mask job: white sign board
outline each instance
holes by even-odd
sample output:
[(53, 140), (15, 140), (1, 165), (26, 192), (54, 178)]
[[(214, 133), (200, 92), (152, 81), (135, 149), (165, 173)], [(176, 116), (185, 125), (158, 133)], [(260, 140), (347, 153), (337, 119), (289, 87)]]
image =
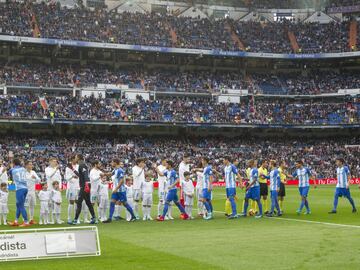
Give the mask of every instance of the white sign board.
[(4, 230), (0, 232), (0, 261), (36, 259), (67, 257), (99, 256), (101, 254), (97, 227), (93, 226), (88, 226), (84, 227), (54, 228), (44, 229)]

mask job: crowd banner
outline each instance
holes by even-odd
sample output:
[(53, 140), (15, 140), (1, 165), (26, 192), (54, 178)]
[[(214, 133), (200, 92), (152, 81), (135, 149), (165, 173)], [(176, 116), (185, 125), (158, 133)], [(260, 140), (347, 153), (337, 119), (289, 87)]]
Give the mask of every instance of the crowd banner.
[(355, 57), (360, 56), (360, 51), (356, 51), (335, 53), (323, 53), (301, 54), (289, 54), (273, 53), (257, 52), (235, 51), (225, 51), (218, 49), (213, 49), (209, 50), (203, 49), (188, 49), (184, 48), (162, 47), (158, 46), (136, 45), (97, 42), (73, 40), (65, 40), (49, 38), (39, 38), (19, 36), (4, 35), (0, 35), (0, 41), (9, 42), (26, 43), (42, 45), (49, 45), (58, 46), (95, 48), (106, 49), (121, 50), (166, 53), (193, 55), (225, 56), (234, 57), (272, 58), (277, 59), (310, 59), (333, 58), (338, 58)]
[(101, 256), (101, 251), (97, 226), (85, 226), (83, 227), (68, 227), (64, 228), (32, 229), (4, 230), (0, 231), (0, 262), (8, 261), (25, 260), (50, 259), (95, 256)]

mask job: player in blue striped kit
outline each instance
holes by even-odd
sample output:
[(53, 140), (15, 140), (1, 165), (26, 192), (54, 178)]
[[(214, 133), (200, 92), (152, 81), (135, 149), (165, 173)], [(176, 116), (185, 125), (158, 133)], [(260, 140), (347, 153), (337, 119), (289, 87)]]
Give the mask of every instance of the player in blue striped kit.
[(337, 213), (338, 198), (343, 197), (347, 198), (350, 203), (352, 207), (352, 212), (355, 213), (357, 212), (354, 201), (351, 196), (349, 186), (349, 182), (351, 178), (350, 170), (349, 170), (348, 166), (345, 165), (345, 162), (343, 158), (337, 158), (336, 161), (337, 170), (336, 168), (337, 178), (337, 183), (334, 198), (333, 209), (328, 213), (333, 214)]
[(262, 205), (260, 199), (260, 185), (258, 180), (259, 174), (258, 176), (257, 161), (255, 160), (250, 160), (248, 164), (251, 169), (250, 170), (249, 177), (250, 175), (249, 183), (246, 189), (245, 200), (243, 214), (242, 212), (241, 216), (246, 217), (247, 215), (247, 210), (249, 203), (249, 199), (251, 199), (257, 202), (259, 209), (259, 213), (254, 217), (257, 218), (261, 218), (263, 213), (262, 209)]
[(204, 168), (196, 168), (192, 170), (195, 172), (202, 172), (203, 176), (201, 180), (202, 184), (202, 201), (206, 209), (207, 213), (204, 217), (205, 220), (209, 220), (213, 218), (212, 194), (213, 171), (211, 165), (209, 164), (209, 160), (206, 156), (201, 159), (202, 167)]
[(237, 218), (238, 216), (237, 212), (235, 199), (236, 193), (236, 180), (237, 176), (240, 181), (242, 180), (241, 176), (238, 171), (238, 170), (235, 165), (231, 163), (231, 158), (227, 156), (226, 156), (223, 161), (225, 166), (224, 169), (225, 180), (226, 188), (226, 195), (231, 205), (232, 213), (229, 217), (229, 219)]
[(157, 168), (156, 164), (153, 165), (153, 168), (157, 171), (158, 175), (167, 177), (168, 189), (167, 195), (166, 196), (166, 200), (163, 211), (163, 214), (156, 219), (158, 221), (164, 221), (166, 215), (168, 211), (169, 205), (172, 201), (176, 205), (181, 213), (180, 218), (184, 220), (188, 219), (190, 217), (186, 214), (185, 210), (181, 204), (180, 205), (179, 199), (177, 193), (177, 186), (180, 180), (174, 168), (174, 162), (170, 160), (166, 160), (166, 171), (162, 172)]
[(310, 177), (312, 176), (309, 168), (305, 167), (304, 168), (303, 161), (299, 160), (295, 162), (296, 170), (292, 175), (288, 175), (289, 178), (293, 177), (298, 179), (299, 183), (299, 192), (301, 197), (301, 201), (299, 209), (296, 212), (300, 215), (304, 206), (306, 207), (306, 214), (311, 214), (311, 212), (308, 201), (307, 196), (308, 198), (308, 194), (310, 187)]
[(270, 164), (271, 171), (269, 175), (264, 177), (270, 180), (270, 184), (271, 204), (271, 208), (270, 213), (267, 214), (268, 217), (272, 217), (274, 213), (275, 207), (276, 209), (278, 214), (276, 215), (281, 216), (282, 214), (279, 206), (278, 197), (278, 193), (280, 189), (280, 182), (281, 184), (280, 174), (277, 168), (276, 167), (276, 161), (271, 159)]
[(114, 169), (114, 173), (115, 179), (114, 183), (115, 188), (112, 193), (110, 207), (109, 216), (108, 220), (107, 220), (102, 223), (111, 223), (115, 209), (115, 205), (118, 204), (123, 205), (127, 210), (130, 213), (131, 217), (130, 221), (135, 221), (136, 219), (133, 210), (127, 202), (127, 200), (125, 182), (124, 175), (125, 177), (125, 172), (122, 167), (123, 166), (122, 162), (118, 159), (116, 159), (116, 158), (112, 160), (111, 165)]

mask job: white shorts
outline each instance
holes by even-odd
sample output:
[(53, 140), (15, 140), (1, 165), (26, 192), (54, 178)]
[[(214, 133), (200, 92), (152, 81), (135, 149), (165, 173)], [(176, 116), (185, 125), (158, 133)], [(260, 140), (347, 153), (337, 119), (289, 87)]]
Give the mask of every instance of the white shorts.
[(160, 191), (159, 189), (158, 194), (159, 200), (160, 202), (164, 202), (166, 198), (165, 195), (165, 191)]
[(45, 214), (49, 213), (49, 202), (47, 201), (40, 201), (40, 214)]
[(28, 193), (26, 197), (25, 204), (26, 208), (27, 207), (31, 205), (35, 206), (36, 204), (36, 196), (35, 192), (30, 192), (32, 193)]
[(140, 189), (134, 189), (133, 191), (133, 195), (134, 201), (140, 201), (141, 199), (141, 194)]
[(153, 203), (153, 197), (152, 193), (148, 194), (149, 193), (144, 193), (143, 196), (142, 205), (145, 206), (151, 206)]
[(193, 206), (194, 198), (193, 196), (189, 197), (191, 196), (185, 195), (184, 202), (185, 206)]
[(67, 189), (66, 192), (66, 197), (68, 201), (73, 201), (77, 200), (78, 196), (79, 190), (75, 188), (69, 188), (71, 189)]
[(99, 202), (99, 193), (96, 191), (90, 191), (90, 200), (92, 204), (93, 202), (93, 204), (97, 202)]
[(106, 209), (108, 208), (109, 204), (109, 197), (105, 195), (100, 195), (99, 198), (99, 208)]
[(61, 212), (61, 204), (59, 205), (55, 203), (54, 202), (53, 213), (56, 214), (60, 214)]
[(9, 213), (8, 206), (7, 204), (0, 204), (0, 214), (8, 214)]

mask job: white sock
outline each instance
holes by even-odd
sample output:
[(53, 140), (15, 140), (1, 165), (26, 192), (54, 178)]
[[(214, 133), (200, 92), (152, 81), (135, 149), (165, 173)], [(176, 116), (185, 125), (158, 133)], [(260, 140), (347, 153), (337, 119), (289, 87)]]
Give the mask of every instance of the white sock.
[(146, 218), (147, 216), (147, 210), (146, 206), (142, 206), (143, 216), (144, 217)]
[(4, 225), (8, 224), (7, 223), (7, 214), (3, 214), (3, 217)]
[(139, 209), (138, 202), (135, 202), (134, 200), (134, 208), (133, 208), (135, 216), (139, 216)]
[(107, 203), (106, 205), (103, 209), (103, 219), (107, 220), (105, 219), (107, 219), (108, 205)]
[(56, 222), (59, 223), (60, 219), (60, 213), (55, 214), (56, 216)]
[(204, 214), (204, 206), (202, 202), (200, 201), (198, 201), (198, 213), (200, 214)]
[(35, 206), (34, 204), (30, 204), (29, 209), (29, 215), (30, 219), (28, 220), (33, 220), (34, 216), (34, 212)]
[(68, 221), (72, 221), (73, 219), (72, 210), (73, 212), (74, 206), (73, 204), (69, 204), (68, 207)]
[(44, 224), (47, 224), (49, 220), (49, 215), (50, 214), (46, 213), (44, 215)]
[(190, 206), (186, 206), (187, 210), (186, 212), (190, 218), (192, 215), (192, 210), (193, 206), (189, 205)]
[(88, 220), (88, 211), (89, 213), (88, 208), (86, 204), (84, 200), (82, 203), (83, 221), (84, 219), (84, 221)]
[(172, 217), (172, 206), (173, 205), (169, 204), (168, 211), (167, 215), (170, 217)]
[(159, 202), (157, 206), (158, 215), (159, 217), (162, 213), (161, 212), (162, 204), (159, 200)]

